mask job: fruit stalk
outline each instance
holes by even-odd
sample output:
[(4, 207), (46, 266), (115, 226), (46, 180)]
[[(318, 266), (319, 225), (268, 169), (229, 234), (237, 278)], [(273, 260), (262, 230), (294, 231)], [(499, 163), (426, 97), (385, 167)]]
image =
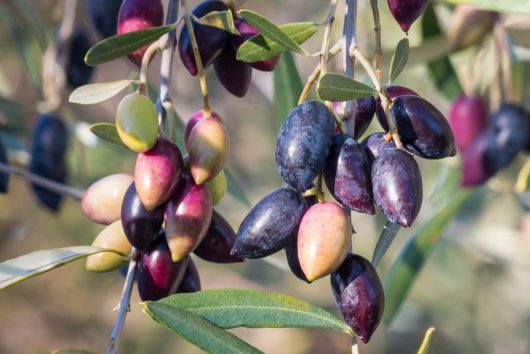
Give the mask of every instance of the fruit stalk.
[(140, 94), (147, 95), (147, 72), (150, 61), (154, 54), (161, 48), (159, 39), (150, 45), (147, 49), (142, 58), (140, 73), (140, 77), (139, 78), (141, 82), (138, 89)]
[(370, 0), (370, 3), (372, 10), (374, 22), (375, 46), (375, 64), (376, 68), (375, 72), (377, 77), (380, 79), (381, 77), (381, 66), (383, 51), (382, 53), (381, 36), (381, 29), (379, 11), (378, 7), (377, 0)]
[(117, 315), (107, 349), (107, 354), (115, 354), (117, 353), (119, 338), (125, 321), (126, 315), (129, 309), (129, 305), (133, 286), (136, 275), (137, 267), (137, 256), (136, 251), (133, 247), (131, 262), (130, 260), (126, 278), (120, 301), (117, 308)]
[(202, 95), (203, 95), (203, 109), (205, 118), (209, 118), (211, 111), (209, 104), (209, 100), (208, 91), (205, 72), (200, 55), (197, 40), (194, 31), (191, 16), (187, 4), (187, 0), (182, 0), (182, 6), (184, 10), (184, 16), (185, 24), (187, 28), (190, 38), (192, 46), (194, 57), (198, 72)]
[[(343, 37), (342, 41), (343, 46), (342, 50), (343, 66), (343, 72), (345, 76), (354, 79), (354, 70), (355, 58), (350, 51), (357, 46), (356, 26), (357, 12), (357, 0), (346, 0), (345, 5), (345, 14), (343, 30)], [(346, 127), (346, 132), (353, 137), (355, 133), (355, 119), (349, 119), (344, 122)], [(345, 112), (344, 117), (351, 117), (354, 101), (346, 101)]]
[(54, 181), (44, 177), (39, 176), (22, 169), (0, 162), (0, 172), (12, 174), (22, 177), (34, 184), (47, 189), (54, 192), (66, 195), (76, 200), (82, 200), (84, 193), (84, 191), (76, 189)]

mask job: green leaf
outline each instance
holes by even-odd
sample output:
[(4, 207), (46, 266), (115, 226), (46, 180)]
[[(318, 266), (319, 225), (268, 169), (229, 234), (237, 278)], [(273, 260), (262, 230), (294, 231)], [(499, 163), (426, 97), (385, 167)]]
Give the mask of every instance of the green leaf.
[(530, 14), (530, 2), (527, 0), (438, 0), (440, 1), (458, 5), (460, 4), (472, 6), (483, 9), (501, 12), (519, 13), (523, 13)]
[(384, 322), (389, 325), (399, 309), (416, 277), (439, 240), (445, 229), (464, 203), (471, 196), (471, 191), (464, 191), (454, 195), (452, 199), (445, 205), (438, 210), (428, 221), (419, 227), (416, 231), (409, 239), (386, 275), (384, 281), (384, 288), (386, 300), (385, 303)]
[[(254, 62), (268, 59), (288, 49), (272, 39), (261, 34), (251, 38), (243, 43), (238, 49), (237, 54), (237, 59), (241, 61), (250, 62)], [(313, 22), (304, 22), (300, 23), (291, 23), (280, 26), (281, 30), (294, 41), (299, 44), (303, 43), (318, 31), (319, 25)]]
[(0, 289), (4, 289), (27, 279), (47, 272), (51, 270), (97, 253), (108, 251), (115, 252), (104, 248), (89, 246), (77, 246), (75, 247), (68, 247), (38, 251), (21, 256), (17, 258), (5, 261), (0, 264)]
[(0, 96), (0, 130), (1, 130), (13, 133), (23, 133), (27, 131), (27, 127), (26, 123), (23, 118), (23, 108), (21, 104), (17, 102), (11, 100)]
[(227, 189), (229, 194), (246, 206), (250, 206), (251, 204), (244, 190), (240, 187), (240, 183), (237, 180), (233, 172), (229, 168), (225, 166), (224, 171), (226, 176), (227, 182)]
[(236, 353), (248, 353), (250, 354), (262, 352), (229, 332), (221, 329), (208, 321), (190, 312), (164, 304), (153, 302), (146, 302), (143, 310), (157, 322), (174, 332), (180, 335), (198, 347), (209, 353), (229, 354)]
[(112, 36), (94, 45), (86, 54), (85, 61), (88, 65), (95, 66), (114, 60), (129, 54), (153, 42), (165, 34), (176, 28), (176, 24), (163, 26), (154, 27), (143, 30), (131, 32), (125, 34)]
[(190, 311), (220, 327), (226, 329), (241, 327), (254, 328), (308, 328), (333, 330), (353, 335), (352, 330), (341, 320), (324, 310), (318, 307), (293, 297), (259, 290), (247, 289), (216, 289), (187, 294), (176, 294), (153, 303), (149, 303), (148, 307), (154, 304), (163, 304), (171, 308), (176, 308)]
[(263, 16), (253, 11), (249, 10), (240, 10), (238, 13), (249, 23), (253, 26), (257, 28), (263, 35), (271, 39), (286, 48), (304, 55), (308, 53), (294, 40), (286, 33), (280, 28)]
[(395, 237), (400, 229), (399, 225), (388, 220), (387, 221), (384, 227), (376, 246), (374, 252), (372, 259), (372, 264), (376, 267), (378, 266), (382, 258), (392, 243)]
[[(463, 93), (459, 80), (448, 56), (446, 55), (428, 63), (428, 68), (437, 88), (450, 100), (452, 100)], [(423, 41), (433, 38), (439, 37), (442, 33), (440, 29), (435, 11), (432, 3), (429, 3), (424, 13), (422, 20), (422, 25)]]
[(430, 327), (426, 332), (423, 340), (419, 349), (418, 350), (417, 354), (429, 354), (431, 350), (432, 339), (435, 329), (434, 327)]
[(235, 26), (231, 10), (224, 11), (213, 11), (200, 18), (194, 18), (195, 21), (201, 24), (217, 28), (225, 31), (235, 35), (240, 35)]
[(82, 104), (93, 104), (101, 102), (106, 100), (114, 96), (126, 88), (133, 83), (133, 80), (118, 80), (120, 81), (115, 81), (103, 83), (90, 84), (79, 87), (72, 92), (69, 98), (69, 102), (73, 103)]
[(348, 101), (370, 96), (374, 96), (378, 94), (376, 90), (364, 84), (341, 75), (331, 73), (333, 74), (327, 74), (322, 77), (317, 86), (317, 92), (320, 98), (324, 100), (335, 101)]
[(75, 349), (58, 349), (60, 350), (55, 350), (50, 353), (51, 354), (97, 354), (94, 352), (85, 350)]
[(126, 148), (126, 147), (121, 140), (117, 131), (116, 125), (111, 123), (97, 123), (90, 126), (90, 130), (99, 138), (113, 144)]
[(394, 82), (401, 73), (407, 64), (409, 52), (409, 42), (408, 38), (404, 38), (400, 40), (396, 48), (393, 56), (391, 61), (390, 72), (390, 80)]
[(290, 52), (284, 52), (275, 69), (273, 78), (274, 80), (274, 102), (279, 124), (278, 126), (281, 126), (289, 112), (297, 105), (299, 97), (303, 89), (303, 84)]

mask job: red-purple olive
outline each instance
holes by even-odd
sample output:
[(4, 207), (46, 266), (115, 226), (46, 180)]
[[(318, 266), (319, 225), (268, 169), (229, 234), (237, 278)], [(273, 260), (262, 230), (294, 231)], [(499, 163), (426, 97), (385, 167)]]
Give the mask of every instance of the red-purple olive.
[[(236, 27), (241, 36), (232, 36), (232, 40), (238, 49), (244, 42), (253, 37), (260, 34), (261, 32), (253, 26), (249, 24), (246, 20), (241, 17), (235, 21)], [(280, 58), (280, 53), (268, 59), (260, 61), (249, 63), (247, 64), (254, 68), (261, 71), (273, 71), (278, 62)]]
[(453, 102), (449, 116), (449, 122), (454, 133), (456, 146), (461, 151), (466, 150), (487, 126), (488, 114), (488, 109), (480, 96), (471, 96), (461, 95)]
[(252, 75), (252, 68), (245, 62), (237, 60), (236, 55), (236, 51), (231, 42), (228, 43), (218, 57), (214, 62), (215, 73), (219, 81), (227, 91), (234, 95), (234, 96), (241, 97), (245, 96), (250, 86)]
[[(189, 150), (188, 144), (190, 132), (197, 123), (205, 118), (205, 114), (203, 110), (199, 110), (194, 113), (193, 114), (189, 119), (186, 124), (184, 132), (184, 141), (186, 149), (187, 150)], [(210, 114), (209, 119), (215, 119), (224, 124), (220, 116), (215, 112), (211, 111)]]
[(428, 3), (428, 0), (387, 0), (389, 8), (393, 16), (396, 20), (403, 31), (403, 32), (408, 33), (411, 25), (417, 20), (424, 10)]

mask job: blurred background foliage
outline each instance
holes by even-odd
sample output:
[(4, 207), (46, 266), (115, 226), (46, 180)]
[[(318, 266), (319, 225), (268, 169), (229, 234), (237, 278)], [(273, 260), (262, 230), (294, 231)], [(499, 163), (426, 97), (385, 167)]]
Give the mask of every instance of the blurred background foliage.
[[(361, 345), (361, 353), (411, 353), (416, 351), (428, 326), (436, 327), (431, 353), (530, 353), (530, 259), (530, 217), (511, 190), (524, 157), (520, 158), (486, 185), (475, 190), (458, 210), (415, 280), (403, 304), (391, 323), (381, 326), (368, 346)], [(81, 348), (103, 353), (110, 333), (123, 282), (120, 272), (108, 274), (87, 274), (81, 261), (0, 292), (0, 353), (40, 353), (66, 347)], [(37, 115), (41, 92), (42, 56), (61, 19), (65, 0), (0, 0), (0, 120), (3, 124), (2, 135), (9, 144), (11, 162), (24, 167), (28, 160), (29, 136)], [(208, 75), (212, 106), (224, 119), (231, 135), (232, 145), (228, 166), (252, 205), (282, 183), (274, 163), (274, 142), (280, 124), (275, 112), (272, 74), (254, 71), (251, 89), (244, 100), (231, 96), (218, 84), (210, 68)], [(77, 202), (67, 198), (56, 216), (38, 207), (26, 181), (13, 176), (10, 193), (0, 198), (0, 261), (40, 249), (89, 244), (102, 228), (84, 217)], [(63, 103), (59, 112), (68, 121), (71, 134), (69, 150), (69, 185), (84, 189), (94, 180), (115, 172), (133, 173), (134, 153), (95, 139), (88, 130), (89, 123), (114, 122), (114, 111), (121, 96), (91, 107)], [(227, 287), (264, 289), (296, 296), (337, 314), (327, 277), (308, 286), (289, 273), (283, 251), (266, 260), (252, 260), (229, 266), (207, 263), (195, 257), (204, 289)], [(383, 279), (408, 238), (453, 196), (463, 192), (457, 188), (459, 160), (458, 156), (439, 162), (419, 160), (424, 180), (424, 203), (419, 218), (410, 230), (401, 230), (378, 270)], [(286, 329), (237, 329), (235, 333), (267, 353), (344, 353), (350, 350), (349, 338), (340, 334), (322, 331)], [(409, 64), (397, 83), (410, 87), (447, 113), (452, 101), (434, 85), (426, 62), (447, 55), (448, 49), (443, 35), (423, 40), (419, 22), (410, 30), (411, 50)], [(137, 293), (133, 292), (132, 311), (127, 320), (121, 344), (123, 353), (196, 353), (200, 350), (159, 326), (139, 310)], [(482, 46), (469, 48), (450, 57), (464, 89), (477, 85), (484, 93), (497, 84), (495, 50), (491, 37)], [(328, 1), (250, 1), (244, 1), (244, 7), (260, 12), (279, 24), (302, 21), (323, 21), (327, 13)], [(530, 102), (529, 76), (530, 16), (510, 15), (513, 46), (516, 93), (521, 102)], [(179, 57), (175, 56), (172, 95), (178, 114), (185, 119), (202, 106), (198, 82), (183, 69)], [(353, 213), (354, 252), (370, 258), (384, 223), (382, 215), (374, 217)], [(394, 45), (404, 36), (390, 15), (385, 1), (380, 1), (384, 56), (387, 68)], [(359, 44), (364, 54), (371, 57), (374, 50), (371, 12), (368, 0), (359, 3), (358, 30)], [(124, 59), (97, 67), (92, 83), (128, 78), (135, 67)], [(217, 208), (236, 229), (251, 207), (228, 195)], [(295, 56), (295, 62), (303, 82), (318, 60)], [(434, 2), (442, 30), (448, 26), (452, 7)], [(84, 0), (77, 13), (78, 24), (90, 31), (94, 44), (98, 39), (85, 15)], [(319, 51), (322, 35), (321, 31), (303, 46), (311, 52)], [(157, 55), (150, 68), (150, 81), (157, 86), (160, 59)], [(342, 25), (342, 10), (340, 5), (331, 41), (339, 38)], [(340, 72), (341, 62), (338, 57), (331, 62), (329, 71)], [(357, 79), (365, 80), (362, 68), (357, 68)], [(490, 99), (491, 108), (495, 109), (500, 102)], [(379, 130), (376, 122), (366, 134)]]

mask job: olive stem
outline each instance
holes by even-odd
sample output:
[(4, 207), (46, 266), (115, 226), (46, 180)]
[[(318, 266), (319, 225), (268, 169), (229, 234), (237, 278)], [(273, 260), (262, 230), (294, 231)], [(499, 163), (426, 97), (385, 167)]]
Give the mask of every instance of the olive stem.
[(205, 73), (196, 38), (193, 28), (192, 21), (187, 5), (187, 0), (182, 0), (182, 6), (184, 10), (184, 18), (187, 29), (189, 33), (195, 61), (198, 72), (200, 85), (203, 98), (203, 107), (204, 117), (206, 118), (210, 117), (211, 111), (209, 101), (208, 91)]
[(331, 0), (328, 15), (326, 20), (326, 24), (322, 46), (320, 58), (320, 64), (321, 68), (320, 73), (320, 78), (326, 74), (327, 65), (328, 59), (328, 53), (329, 45), (331, 34), (332, 27), (335, 20), (335, 14), (338, 2), (337, 0)]
[(142, 59), (140, 71), (140, 78), (139, 76), (140, 84), (138, 90), (141, 94), (146, 95), (147, 93), (147, 72), (149, 64), (153, 56), (161, 47), (159, 39), (150, 45), (149, 46), (143, 56)]
[[(354, 79), (355, 75), (354, 71), (355, 57), (349, 51), (357, 46), (356, 24), (357, 14), (357, 0), (345, 0), (345, 11), (343, 31), (342, 42), (343, 47), (342, 50), (343, 74), (347, 77)], [(351, 101), (347, 101), (344, 107), (344, 115), (347, 119), (343, 121), (346, 128), (346, 132), (353, 137), (355, 133), (355, 120), (351, 118), (354, 107), (354, 102), (352, 99)]]
[[(159, 126), (163, 129), (165, 125), (167, 117), (167, 110), (172, 108), (172, 104), (169, 92), (171, 83), (172, 71), (172, 64), (177, 41), (176, 32), (176, 28), (160, 38), (160, 46), (162, 53), (160, 72), (159, 97), (158, 96), (157, 106)], [(179, 0), (170, 0), (168, 3), (168, 7), (165, 24), (168, 25), (178, 21)], [(170, 122), (171, 127), (175, 125), (174, 121)], [(175, 129), (170, 128), (170, 132), (173, 133)], [(170, 136), (171, 140), (174, 140), (174, 136)]]
[(137, 268), (137, 251), (133, 248), (132, 256), (130, 261), (125, 282), (117, 310), (117, 315), (109, 342), (107, 348), (107, 354), (116, 354), (118, 349), (119, 338), (125, 322), (126, 315), (129, 310), (129, 305), (133, 286)]
[[(298, 104), (303, 103), (307, 98), (312, 87), (319, 76), (322, 67), (320, 61), (308, 78), (303, 89), (301, 94), (299, 98)], [(341, 51), (341, 42), (339, 41), (332, 46), (329, 51), (327, 58), (328, 61)]]
[(68, 196), (76, 200), (82, 200), (84, 193), (84, 191), (67, 186), (61, 183), (56, 182), (47, 178), (34, 174), (22, 169), (0, 162), (0, 172), (7, 173), (19, 176), (24, 178), (32, 183), (41, 187), (60, 194)]
[(370, 0), (370, 5), (371, 5), (374, 23), (375, 45), (375, 64), (376, 68), (375, 73), (379, 80), (381, 77), (381, 65), (383, 52), (381, 42), (381, 29), (380, 18), (377, 0)]

